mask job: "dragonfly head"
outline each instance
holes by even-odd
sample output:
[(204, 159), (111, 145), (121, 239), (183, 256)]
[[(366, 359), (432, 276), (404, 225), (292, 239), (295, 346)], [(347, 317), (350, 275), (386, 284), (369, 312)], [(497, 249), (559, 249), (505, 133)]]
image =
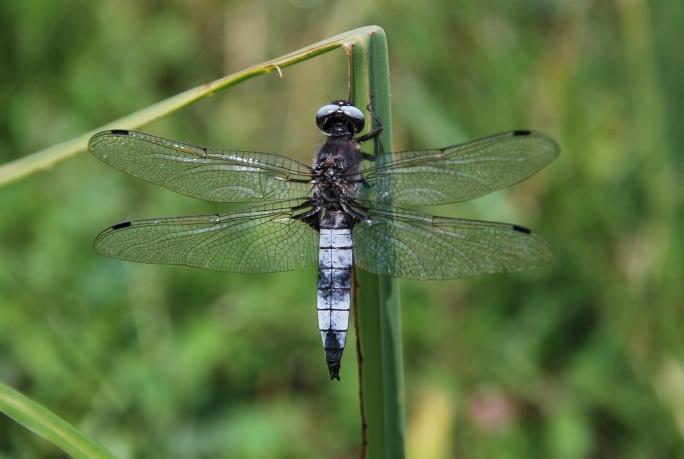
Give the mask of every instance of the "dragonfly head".
[(339, 100), (323, 106), (319, 109), (316, 115), (316, 123), (319, 129), (329, 136), (353, 136), (362, 131), (365, 125), (365, 119), (362, 111), (357, 108), (347, 101)]

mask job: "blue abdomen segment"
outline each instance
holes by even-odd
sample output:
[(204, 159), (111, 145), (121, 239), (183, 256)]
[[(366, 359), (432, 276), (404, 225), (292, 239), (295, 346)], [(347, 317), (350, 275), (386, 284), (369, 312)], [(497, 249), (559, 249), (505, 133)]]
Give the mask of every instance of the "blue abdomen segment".
[(317, 308), (319, 327), (331, 379), (339, 379), (340, 362), (345, 345), (349, 319), (349, 314), (351, 299), (351, 286), (353, 259), (353, 251), (351, 229), (347, 227), (338, 227), (340, 222), (332, 222), (326, 226), (322, 220), (320, 232), (319, 249), (319, 263)]

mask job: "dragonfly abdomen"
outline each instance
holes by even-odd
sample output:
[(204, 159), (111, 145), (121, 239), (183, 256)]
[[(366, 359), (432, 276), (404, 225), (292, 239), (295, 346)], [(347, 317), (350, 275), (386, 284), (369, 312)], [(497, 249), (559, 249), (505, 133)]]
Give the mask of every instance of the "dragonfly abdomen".
[(319, 327), (331, 379), (339, 379), (340, 362), (345, 347), (351, 298), (351, 284), (353, 260), (353, 247), (350, 220), (343, 212), (331, 211), (321, 218), (319, 246), (319, 262), (317, 308)]

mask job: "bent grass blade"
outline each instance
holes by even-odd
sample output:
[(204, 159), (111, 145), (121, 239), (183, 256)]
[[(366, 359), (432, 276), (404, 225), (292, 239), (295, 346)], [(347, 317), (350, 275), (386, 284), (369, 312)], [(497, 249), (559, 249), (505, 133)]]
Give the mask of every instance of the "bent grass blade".
[(115, 457), (102, 446), (61, 418), (43, 406), (4, 384), (0, 383), (0, 411), (29, 430), (47, 440), (71, 456), (78, 459), (114, 459)]
[(256, 65), (208, 83), (193, 88), (173, 96), (128, 115), (96, 128), (72, 139), (28, 155), (0, 166), (0, 186), (46, 169), (85, 150), (89, 139), (98, 132), (115, 128), (134, 129), (179, 110), (211, 95), (259, 75), (275, 72), (282, 77), (282, 69), (342, 47), (348, 46), (362, 39), (368, 34), (383, 30), (376, 26), (368, 26), (345, 32), (277, 58)]

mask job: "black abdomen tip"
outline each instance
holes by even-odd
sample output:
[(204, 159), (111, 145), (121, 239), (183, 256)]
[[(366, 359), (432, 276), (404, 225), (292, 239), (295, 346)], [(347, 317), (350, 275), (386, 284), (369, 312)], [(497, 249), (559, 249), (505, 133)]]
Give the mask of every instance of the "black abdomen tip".
[(341, 367), (340, 362), (328, 362), (328, 367), (330, 375), (330, 379), (332, 380), (336, 380), (340, 381), (339, 373), (340, 367)]
[(341, 366), (341, 360), (344, 349), (334, 348), (326, 348), (326, 361), (329, 371), (331, 380), (335, 379), (339, 381), (340, 380), (339, 373)]

